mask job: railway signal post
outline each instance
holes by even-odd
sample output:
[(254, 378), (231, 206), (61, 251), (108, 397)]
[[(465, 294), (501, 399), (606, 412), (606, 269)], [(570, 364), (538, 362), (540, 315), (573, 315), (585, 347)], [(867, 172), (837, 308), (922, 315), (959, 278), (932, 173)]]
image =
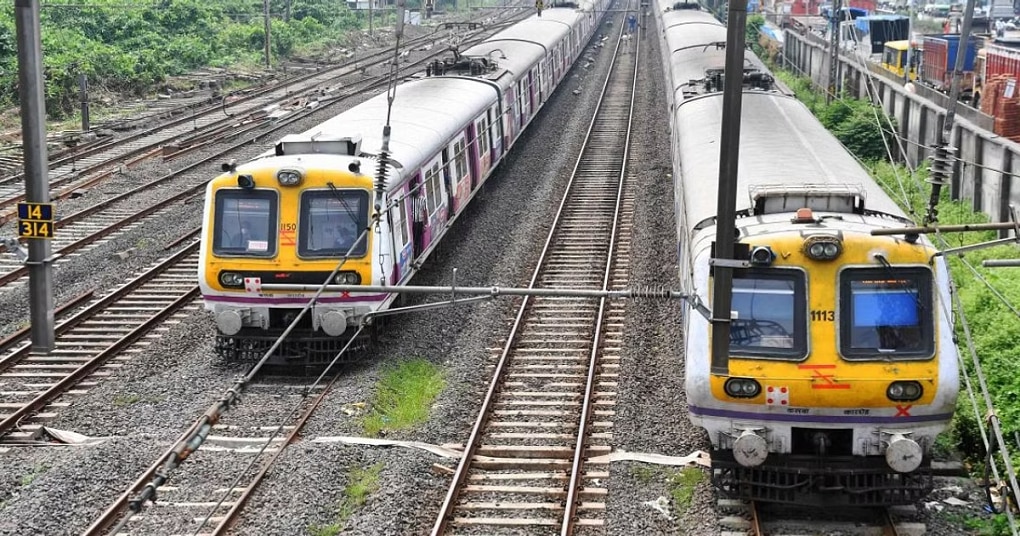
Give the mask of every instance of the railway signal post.
[(22, 123), (25, 180), (26, 184), (26, 203), (19, 206), (19, 235), (28, 239), (28, 257), (30, 304), (31, 352), (46, 354), (55, 348), (52, 272), (51, 240), (53, 236), (53, 207), (50, 203), (45, 125), (45, 106), (43, 87), (40, 23), (40, 6), (38, 0), (15, 0), (20, 93), (19, 97)]

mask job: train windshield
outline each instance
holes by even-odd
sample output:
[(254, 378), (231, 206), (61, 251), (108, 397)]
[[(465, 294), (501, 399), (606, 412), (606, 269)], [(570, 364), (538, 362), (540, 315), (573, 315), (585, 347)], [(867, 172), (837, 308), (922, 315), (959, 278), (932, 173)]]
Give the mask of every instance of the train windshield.
[[(365, 190), (313, 190), (302, 193), (299, 223), (299, 255), (303, 257), (342, 257), (355, 243), (362, 231), (367, 228), (369, 205), (369, 193)], [(369, 235), (365, 234), (351, 253), (350, 257), (360, 257), (366, 255)]]
[(934, 354), (934, 323), (932, 301), (932, 275), (930, 269), (918, 268), (877, 268), (845, 270), (841, 275), (840, 294), (840, 321), (841, 353), (848, 359), (877, 359), (906, 357), (927, 358)]
[(732, 354), (797, 359), (806, 357), (807, 339), (805, 322), (806, 298), (804, 273), (798, 270), (739, 270), (734, 273), (730, 341)]
[(271, 190), (249, 190), (237, 188), (217, 190), (215, 200), (215, 215), (213, 239), (213, 250), (216, 255), (272, 257), (276, 252), (277, 193)]

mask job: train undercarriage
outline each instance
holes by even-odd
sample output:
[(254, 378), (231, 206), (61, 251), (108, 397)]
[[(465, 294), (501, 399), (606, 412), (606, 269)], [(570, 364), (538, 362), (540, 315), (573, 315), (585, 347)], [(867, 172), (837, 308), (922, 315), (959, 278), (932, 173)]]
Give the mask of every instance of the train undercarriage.
[(753, 468), (740, 465), (734, 458), (732, 450), (712, 450), (712, 482), (721, 494), (729, 498), (765, 502), (825, 507), (833, 506), (866, 507), (912, 504), (929, 494), (934, 486), (930, 460), (925, 458), (918, 469), (910, 473), (897, 473), (891, 470), (883, 456), (823, 456), (770, 454), (766, 463)]
[[(320, 367), (330, 364), (351, 340), (356, 330), (351, 329), (339, 337), (329, 336), (320, 331), (297, 328), (279, 346), (267, 362), (270, 366), (295, 367)], [(284, 330), (266, 330), (255, 328), (246, 328), (234, 335), (217, 334), (215, 348), (217, 356), (225, 362), (238, 363), (254, 363), (259, 361), (272, 347)], [(367, 347), (375, 331), (374, 325), (364, 330), (337, 361), (339, 364), (358, 361), (362, 350)]]

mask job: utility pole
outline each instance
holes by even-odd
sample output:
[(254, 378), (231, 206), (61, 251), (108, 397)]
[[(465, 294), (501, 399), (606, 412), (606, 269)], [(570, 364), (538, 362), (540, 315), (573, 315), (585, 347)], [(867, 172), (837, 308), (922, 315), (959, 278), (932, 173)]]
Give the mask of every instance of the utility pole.
[(842, 4), (842, 0), (833, 0), (832, 3), (830, 46), (828, 91), (826, 94), (826, 100), (827, 104), (831, 103), (834, 96), (839, 90), (839, 47), (842, 17), (841, 12)]
[(369, 4), (369, 35), (372, 36), (374, 35), (374, 0), (368, 0)]
[(908, 43), (906, 57), (906, 64), (904, 68), (904, 83), (910, 83), (910, 71), (912, 63), (913, 35), (914, 2), (914, 0), (908, 0), (908, 32), (907, 41)]
[[(50, 201), (46, 139), (45, 108), (42, 61), (39, 0), (15, 0), (18, 53), (19, 94), (22, 128), (27, 208), (38, 207), (41, 212), (35, 216), (26, 212), (27, 218), (22, 218), (22, 209), (19, 205), (19, 220), (50, 220), (48, 224), (44, 221), (19, 221), (19, 235), (28, 236), (28, 258), (26, 262), (29, 272), (31, 352), (39, 354), (49, 354), (55, 347), (51, 248), (53, 211)], [(41, 214), (43, 207), (49, 207), (49, 218)]]
[(87, 75), (80, 72), (79, 77), (80, 100), (81, 106), (81, 121), (83, 134), (90, 130), (90, 121), (88, 95), (88, 84)]
[(292, 0), (286, 0), (285, 3), (284, 22), (288, 22), (290, 21), (291, 9)]
[(957, 53), (955, 59), (948, 105), (942, 128), (934, 145), (930, 177), (928, 181), (933, 185), (924, 221), (926, 225), (938, 221), (937, 205), (941, 194), (941, 189), (951, 177), (951, 171), (956, 149), (950, 145), (961, 88), (962, 71), (969, 43), (975, 5), (975, 0), (967, 0)]
[(264, 16), (265, 46), (264, 48), (265, 62), (267, 68), (271, 68), (271, 56), (270, 51), (271, 49), (270, 44), (271, 36), (270, 11), (269, 0), (263, 0)]
[(715, 250), (713, 262), (714, 278), (711, 330), (712, 350), (710, 372), (717, 375), (729, 375), (728, 367), (730, 343), (733, 269), (735, 250), (735, 207), (736, 203), (742, 105), (744, 53), (746, 22), (746, 3), (742, 0), (730, 0), (728, 8), (727, 36), (724, 72), (724, 87), (721, 131), (719, 185), (717, 208)]

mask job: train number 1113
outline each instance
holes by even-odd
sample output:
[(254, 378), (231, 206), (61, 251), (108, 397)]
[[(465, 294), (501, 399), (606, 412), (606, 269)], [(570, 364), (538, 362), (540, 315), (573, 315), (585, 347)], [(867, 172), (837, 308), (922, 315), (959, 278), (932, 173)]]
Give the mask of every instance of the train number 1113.
[(832, 310), (811, 310), (811, 320), (821, 322), (835, 322), (835, 312)]

